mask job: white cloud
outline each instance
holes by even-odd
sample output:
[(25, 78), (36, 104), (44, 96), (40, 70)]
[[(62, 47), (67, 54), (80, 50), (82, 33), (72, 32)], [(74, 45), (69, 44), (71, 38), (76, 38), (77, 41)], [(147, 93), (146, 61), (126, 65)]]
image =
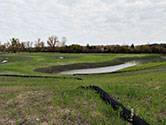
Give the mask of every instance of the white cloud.
[(68, 44), (76, 43), (83, 44), (89, 43), (92, 44), (122, 44), (124, 43), (129, 44), (133, 43), (138, 44), (150, 42), (165, 42), (166, 40), (165, 31), (166, 33), (166, 0), (46, 0), (0, 0), (0, 40), (3, 42), (8, 40), (12, 37), (17, 37), (23, 40), (30, 40), (34, 41), (39, 37), (46, 41), (48, 36), (54, 34), (60, 37), (65, 36), (68, 38)]

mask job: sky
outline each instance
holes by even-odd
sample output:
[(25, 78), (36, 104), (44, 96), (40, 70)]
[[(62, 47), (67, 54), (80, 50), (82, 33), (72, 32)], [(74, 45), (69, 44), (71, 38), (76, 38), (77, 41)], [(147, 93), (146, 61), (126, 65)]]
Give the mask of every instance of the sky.
[(114, 44), (127, 45), (134, 43), (135, 44), (160, 43), (166, 43), (166, 0), (0, 0), (0, 40), (3, 44), (8, 41), (12, 38), (18, 38), (22, 41), (34, 41), (40, 38), (45, 42), (49, 36), (54, 35), (58, 36), (59, 40), (64, 36), (67, 38), (67, 44), (79, 44), (84, 45), (88, 44), (93, 45), (110, 45)]

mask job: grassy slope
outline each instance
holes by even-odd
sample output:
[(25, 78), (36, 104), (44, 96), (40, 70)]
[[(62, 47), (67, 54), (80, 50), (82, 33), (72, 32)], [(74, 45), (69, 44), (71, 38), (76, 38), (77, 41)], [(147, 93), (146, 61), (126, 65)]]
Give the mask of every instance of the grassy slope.
[[(0, 64), (0, 72), (1, 74), (5, 73), (10, 74), (29, 74), (34, 75), (38, 74), (39, 75), (43, 75), (43, 73), (35, 72), (33, 70), (40, 67), (45, 67), (57, 65), (64, 65), (78, 63), (82, 63), (86, 62), (90, 63), (95, 62), (100, 62), (113, 61), (119, 57), (133, 57), (138, 56), (136, 57), (146, 56), (150, 56), (147, 54), (133, 54), (135, 55), (129, 54), (89, 54), (68, 54), (48, 53), (19, 53), (17, 54), (1, 54), (0, 56), (0, 60), (7, 58), (9, 59), (9, 63), (4, 64)], [(66, 58), (63, 60), (62, 60), (58, 58), (62, 56)], [(52, 75), (50, 74), (44, 74), (47, 75)]]
[[(152, 71), (155, 68), (149, 68), (145, 70), (144, 69), (137, 71), (133, 70), (136, 68), (130, 68), (130, 72), (125, 72), (113, 74), (113, 73), (90, 75), (84, 75), (78, 76), (84, 79), (83, 81), (76, 80), (72, 79), (42, 79), (34, 78), (30, 79), (26, 78), (22, 78), (0, 77), (0, 124), (5, 123), (20, 123), (25, 124), (38, 123), (53, 123), (70, 124), (74, 123), (85, 124), (128, 124), (124, 120), (120, 118), (118, 111), (114, 111), (110, 106), (104, 103), (96, 93), (92, 91), (86, 90), (76, 89), (81, 85), (96, 85), (100, 87), (110, 94), (113, 98), (117, 100), (129, 109), (133, 108), (135, 109), (135, 113), (152, 124), (166, 124), (166, 76), (166, 70), (163, 70), (166, 64), (162, 63), (162, 66), (154, 67), (158, 70)], [(62, 63), (65, 64), (90, 61), (88, 62), (96, 62), (112, 60), (120, 56), (136, 56), (134, 55), (125, 55), (121, 54), (117, 55), (101, 54), (107, 56), (102, 56), (94, 54), (90, 55), (62, 54), (49, 54), (49, 58), (45, 52), (45, 54), (37, 54), (24, 54), (2, 55), (5, 56), (12, 56), (14, 61), (9, 64), (1, 65), (0, 64), (0, 68), (1, 73), (8, 71), (14, 73), (35, 74), (39, 73), (33, 73), (33, 69), (39, 66), (43, 66), (54, 65), (62, 64), (60, 60), (56, 58), (62, 56), (68, 57), (68, 61)], [(23, 67), (19, 67), (21, 62), (16, 62), (14, 58), (21, 59), (18, 57), (23, 55), (28, 58), (33, 58), (30, 60), (23, 60)], [(149, 63), (150, 64), (143, 64), (139, 68), (146, 67), (153, 64)], [(7, 70), (1, 70), (1, 69), (5, 69)], [(56, 57), (53, 59), (51, 58)]]

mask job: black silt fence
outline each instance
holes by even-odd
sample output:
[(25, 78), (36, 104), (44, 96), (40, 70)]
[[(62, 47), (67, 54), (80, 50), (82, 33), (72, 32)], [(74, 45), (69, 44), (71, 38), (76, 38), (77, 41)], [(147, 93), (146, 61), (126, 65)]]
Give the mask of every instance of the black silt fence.
[(134, 114), (133, 115), (131, 114), (132, 112), (126, 108), (121, 104), (113, 99), (103, 90), (97, 86), (92, 86), (86, 87), (82, 86), (79, 88), (88, 89), (92, 89), (96, 91), (98, 92), (96, 93), (99, 93), (104, 101), (107, 103), (111, 104), (114, 109), (118, 109), (120, 108), (122, 109), (122, 113), (121, 116), (126, 120), (131, 123), (135, 125), (149, 125), (147, 122)]
[(83, 80), (82, 78), (76, 77), (63, 77), (49, 76), (43, 76), (29, 75), (14, 75), (4, 74), (0, 74), (0, 76), (9, 77), (17, 77), (30, 78), (51, 78), (64, 79), (70, 79)]

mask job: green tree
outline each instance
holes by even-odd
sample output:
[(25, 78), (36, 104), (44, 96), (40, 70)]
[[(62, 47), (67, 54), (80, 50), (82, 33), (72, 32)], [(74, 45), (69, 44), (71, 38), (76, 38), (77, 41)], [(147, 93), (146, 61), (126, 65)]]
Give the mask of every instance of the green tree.
[(132, 43), (131, 48), (135, 48), (134, 43), (133, 45)]
[(75, 44), (71, 44), (73, 45), (69, 46), (70, 50), (70, 52), (77, 53), (78, 53), (82, 52), (83, 48), (81, 45)]

